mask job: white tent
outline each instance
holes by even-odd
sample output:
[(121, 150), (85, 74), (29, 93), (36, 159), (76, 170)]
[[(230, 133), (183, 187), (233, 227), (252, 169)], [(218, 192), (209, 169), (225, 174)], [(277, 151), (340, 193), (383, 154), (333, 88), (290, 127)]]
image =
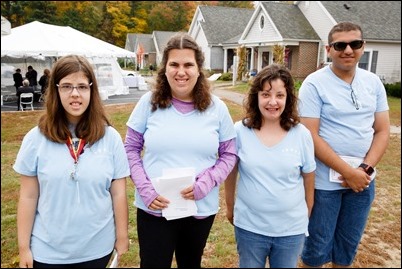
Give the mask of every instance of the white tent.
[(3, 35), (10, 34), (11, 32), (11, 25), (10, 23), (5, 17), (1, 16), (1, 35)]
[(112, 95), (128, 93), (128, 88), (123, 79), (120, 67), (117, 62), (117, 57), (122, 58), (136, 58), (135, 53), (121, 48), (93, 37), (67, 26), (56, 26), (35, 21), (18, 27), (12, 28), (10, 35), (1, 35), (1, 39), (2, 89), (10, 80), (10, 72), (3, 72), (3, 71), (11, 68), (21, 68), (23, 76), (25, 73), (28, 65), (34, 66), (38, 73), (38, 80), (42, 73), (43, 69), (47, 68), (51, 69), (52, 63), (59, 57), (70, 54), (76, 54), (85, 56), (92, 62), (98, 81), (102, 99), (106, 99)]

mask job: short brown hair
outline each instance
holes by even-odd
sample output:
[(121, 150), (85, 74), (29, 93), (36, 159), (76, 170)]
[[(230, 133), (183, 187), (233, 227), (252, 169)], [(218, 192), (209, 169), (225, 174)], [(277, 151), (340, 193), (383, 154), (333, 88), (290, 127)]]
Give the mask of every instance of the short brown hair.
[(363, 32), (360, 26), (354, 23), (350, 22), (340, 22), (334, 26), (333, 27), (330, 31), (328, 35), (328, 44), (331, 44), (333, 40), (333, 34), (339, 32), (359, 31), (360, 31), (362, 40), (363, 38)]

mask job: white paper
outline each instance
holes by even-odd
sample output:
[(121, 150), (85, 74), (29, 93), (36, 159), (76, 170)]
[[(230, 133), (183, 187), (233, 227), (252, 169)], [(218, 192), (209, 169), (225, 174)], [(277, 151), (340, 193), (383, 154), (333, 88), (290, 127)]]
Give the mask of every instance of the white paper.
[(195, 176), (195, 168), (181, 168), (169, 169), (163, 170), (163, 176), (156, 178), (150, 180), (158, 193), (170, 201), (168, 207), (162, 210), (162, 215), (168, 220), (176, 219), (191, 216), (197, 214), (197, 208), (196, 204), (194, 200), (190, 200), (184, 199), (180, 193), (182, 190), (194, 184)]
[[(351, 166), (351, 167), (356, 168), (362, 163), (364, 159), (359, 157), (342, 156), (338, 156), (341, 158)], [(336, 171), (330, 168), (329, 173), (329, 180), (332, 182), (341, 183), (344, 181), (338, 179), (341, 175)], [(371, 180), (373, 180), (374, 179), (376, 174), (376, 170), (374, 170), (374, 172), (371, 176)]]
[(117, 251), (114, 251), (112, 262), (110, 264), (109, 268), (117, 268), (118, 266), (118, 255)]

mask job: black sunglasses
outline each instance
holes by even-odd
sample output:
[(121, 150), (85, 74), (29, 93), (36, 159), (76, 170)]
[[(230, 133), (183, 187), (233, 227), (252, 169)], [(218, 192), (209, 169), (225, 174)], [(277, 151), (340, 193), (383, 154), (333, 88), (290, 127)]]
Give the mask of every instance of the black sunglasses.
[(348, 45), (354, 50), (360, 49), (363, 45), (364, 44), (364, 40), (355, 40), (353, 41), (348, 43), (346, 42), (336, 42), (329, 44), (329, 46), (334, 48), (337, 51), (344, 51)]

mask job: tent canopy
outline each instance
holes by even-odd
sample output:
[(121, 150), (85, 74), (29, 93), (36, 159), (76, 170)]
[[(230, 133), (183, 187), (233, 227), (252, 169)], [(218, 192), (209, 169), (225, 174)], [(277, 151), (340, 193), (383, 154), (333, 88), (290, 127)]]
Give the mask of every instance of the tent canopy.
[(71, 54), (75, 54), (85, 56), (93, 64), (95, 73), (97, 77), (100, 92), (102, 99), (106, 99), (112, 95), (128, 93), (128, 87), (124, 81), (121, 69), (117, 62), (117, 58), (136, 58), (135, 53), (103, 41), (86, 34), (67, 26), (56, 26), (36, 21), (17, 27), (11, 29), (11, 33), (6, 35), (1, 35), (1, 62), (2, 68), (1, 79), (2, 93), (4, 89), (13, 87), (12, 72), (2, 72), (8, 68), (14, 69), (21, 68), (23, 76), (26, 71), (26, 67), (31, 64), (38, 71), (38, 80), (42, 73), (44, 68), (51, 69), (54, 61), (59, 57)]
[(30, 56), (53, 56), (57, 57), (72, 54), (76, 54), (90, 57), (94, 56), (99, 57), (122, 57), (135, 58), (136, 54), (132, 52), (98, 39), (67, 26), (56, 26), (35, 21), (30, 23), (20, 26), (11, 29), (11, 34), (1, 36), (1, 56), (8, 56), (18, 58)]

